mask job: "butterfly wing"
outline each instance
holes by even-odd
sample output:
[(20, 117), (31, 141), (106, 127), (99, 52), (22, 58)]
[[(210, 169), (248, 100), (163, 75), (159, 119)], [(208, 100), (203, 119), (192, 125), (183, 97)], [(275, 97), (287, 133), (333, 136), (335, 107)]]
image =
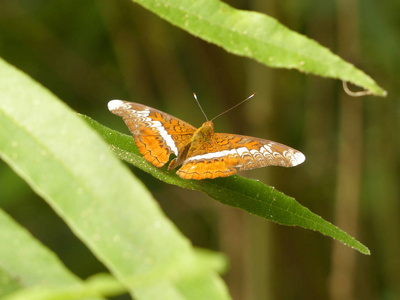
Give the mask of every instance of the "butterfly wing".
[(122, 117), (132, 134), (136, 144), (140, 152), (147, 161), (151, 162), (154, 166), (159, 167), (163, 166), (169, 159), (170, 154), (173, 153), (177, 156), (189, 142), (191, 137), (196, 129), (195, 127), (179, 119), (168, 114), (147, 106), (141, 104), (119, 100), (113, 100), (108, 103), (108, 107), (111, 112)]
[(305, 156), (300, 152), (292, 148), (282, 144), (268, 140), (251, 137), (232, 134), (215, 133), (210, 141), (203, 144), (190, 152), (177, 173), (181, 177), (187, 179), (200, 179), (222, 177), (230, 176), (236, 173), (237, 169), (242, 170), (247, 170), (267, 166), (273, 166), (292, 167), (304, 162)]

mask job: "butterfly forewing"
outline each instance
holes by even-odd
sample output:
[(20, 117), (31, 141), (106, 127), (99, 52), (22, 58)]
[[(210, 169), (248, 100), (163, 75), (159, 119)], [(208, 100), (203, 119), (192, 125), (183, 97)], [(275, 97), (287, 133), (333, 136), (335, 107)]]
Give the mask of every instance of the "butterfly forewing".
[(225, 145), (228, 139), (235, 146), (230, 149), (233, 154), (227, 153), (236, 159), (230, 160), (235, 168), (239, 168), (239, 170), (247, 170), (267, 166), (271, 166), (292, 167), (302, 163), (305, 159), (305, 157), (301, 152), (283, 144), (268, 140), (245, 136), (230, 134), (224, 134), (216, 133), (215, 136), (216, 143), (219, 145)]
[(158, 167), (163, 166), (169, 159), (171, 153), (178, 155), (189, 142), (192, 135), (197, 128), (179, 119), (168, 114), (147, 106), (141, 104), (118, 100), (113, 100), (109, 102), (108, 107), (111, 112), (122, 117), (133, 136), (136, 144), (141, 154), (144, 155), (145, 159)]
[(189, 154), (178, 173), (181, 177), (191, 179), (200, 179), (231, 176), (236, 173), (236, 169), (241, 170), (247, 170), (267, 166), (273, 166), (292, 167), (304, 162), (305, 156), (300, 152), (288, 146), (272, 141), (251, 137), (232, 134), (218, 133), (214, 133), (213, 138), (210, 143), (206, 143), (197, 149), (193, 149)]

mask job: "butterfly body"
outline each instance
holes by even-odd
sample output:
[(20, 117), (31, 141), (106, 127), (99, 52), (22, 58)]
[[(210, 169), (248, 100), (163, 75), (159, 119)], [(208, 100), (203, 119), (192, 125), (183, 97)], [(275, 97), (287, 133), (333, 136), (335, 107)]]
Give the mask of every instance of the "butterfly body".
[(181, 164), (189, 157), (191, 153), (196, 152), (196, 150), (207, 143), (210, 143), (212, 138), (214, 125), (212, 122), (208, 121), (195, 131), (191, 137), (189, 142), (183, 147), (183, 151), (180, 151), (178, 157), (172, 160), (168, 168), (169, 169), (174, 169)]
[(280, 143), (262, 139), (240, 135), (214, 132), (214, 124), (210, 121), (205, 122), (199, 129), (171, 115), (141, 104), (119, 100), (111, 100), (108, 105), (111, 112), (122, 117), (131, 132), (141, 154), (143, 154), (145, 159), (157, 167), (164, 166), (173, 152), (176, 156), (169, 165), (168, 169), (174, 169), (182, 164), (177, 173), (182, 178), (199, 180), (209, 178), (226, 177), (234, 174), (239, 170), (246, 170), (271, 165), (287, 167), (296, 166), (304, 161), (305, 157), (301, 152)]

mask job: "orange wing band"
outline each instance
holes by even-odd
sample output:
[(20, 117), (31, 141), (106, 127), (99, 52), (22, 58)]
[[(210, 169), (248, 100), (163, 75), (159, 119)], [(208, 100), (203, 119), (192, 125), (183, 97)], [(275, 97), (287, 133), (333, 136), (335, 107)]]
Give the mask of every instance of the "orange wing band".
[(219, 159), (213, 160), (208, 160), (192, 162), (185, 163), (177, 172), (180, 177), (184, 179), (193, 179), (197, 180), (208, 179), (213, 179), (219, 177), (225, 177), (230, 176), (236, 173), (236, 169), (228, 168), (223, 160)]

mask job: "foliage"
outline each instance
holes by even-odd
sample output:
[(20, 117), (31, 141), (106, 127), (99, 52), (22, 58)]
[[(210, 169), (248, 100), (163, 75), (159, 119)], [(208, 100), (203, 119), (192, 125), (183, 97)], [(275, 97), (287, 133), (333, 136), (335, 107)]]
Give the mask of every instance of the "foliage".
[[(60, 216), (97, 257), (130, 292), (143, 299), (152, 298), (153, 291), (162, 288), (164, 299), (185, 299), (185, 284), (191, 279), (190, 286), (201, 286), (200, 300), (209, 295), (223, 299), (228, 297), (226, 289), (221, 285), (221, 279), (214, 274), (216, 270), (213, 260), (221, 260), (215, 254), (199, 260), (189, 242), (162, 213), (149, 192), (110, 152), (104, 142), (75, 114), (48, 91), (1, 60), (0, 65), (0, 87), (1, 93), (0, 126), (1, 156)], [(14, 245), (14, 247), (2, 247), (1, 268), (9, 280), (8, 285), (14, 286), (19, 283), (23, 287), (33, 287), (32, 294), (35, 299), (38, 286), (43, 286), (51, 289), (63, 287), (63, 283), (79, 283), (54, 256), (50, 251), (23, 232), (21, 228), (4, 216), (2, 227), (4, 245)], [(116, 288), (96, 289), (91, 293), (106, 295)], [(11, 259), (16, 253), (15, 246), (21, 253), (18, 260)], [(28, 299), (30, 294), (23, 292), (21, 298)], [(36, 260), (36, 256), (43, 257), (43, 261)], [(57, 281), (53, 272), (59, 274)], [(92, 286), (88, 284), (87, 289), (92, 290)], [(24, 235), (20, 240), (18, 234)], [(38, 271), (43, 279), (37, 276)]]
[[(72, 299), (115, 295), (127, 291), (141, 299), (153, 299), (155, 294), (172, 299), (194, 299), (193, 292), (199, 290), (198, 299), (218, 297), (222, 299), (229, 298), (226, 288), (217, 273), (223, 273), (227, 266), (226, 259), (218, 253), (206, 252), (193, 248), (188, 241), (163, 214), (146, 188), (114, 158), (102, 140), (63, 103), (41, 86), (6, 63), (0, 62), (0, 153), (2, 159), (31, 186), (34, 191), (46, 200), (71, 229), (109, 270), (111, 274), (99, 274), (85, 281), (78, 278), (47, 248), (1, 210), (0, 215), (1, 229), (0, 238), (6, 247), (0, 247), (0, 296), (8, 295), (8, 299)], [(218, 1), (182, 1), (177, 6), (175, 1), (136, 1), (173, 24), (205, 40), (220, 46), (229, 52), (254, 59), (270, 67), (295, 68), (302, 72), (335, 78), (354, 83), (382, 96), (386, 93), (368, 76), (315, 42), (288, 29), (268, 16), (253, 12), (236, 10)], [(135, 154), (131, 138), (113, 131), (88, 118), (84, 117), (103, 137), (120, 157), (147, 171), (163, 181), (187, 188), (202, 191), (219, 201), (285, 225), (293, 225), (315, 230), (339, 240), (367, 254), (367, 248), (333, 225), (314, 214), (293, 199), (259, 182), (236, 177), (199, 183), (181, 180), (176, 175), (152, 167)]]
[(335, 78), (350, 82), (369, 90), (371, 94), (386, 96), (386, 92), (376, 84), (374, 80), (364, 73), (340, 58), (318, 43), (290, 30), (271, 17), (260, 13), (235, 9), (218, 0), (197, 1), (185, 0), (181, 1), (171, 0), (164, 1), (156, 0), (133, 0), (179, 27), (209, 42), (215, 43), (231, 53), (252, 58), (268, 66), (273, 67), (296, 69), (302, 72), (309, 73), (325, 77)]

